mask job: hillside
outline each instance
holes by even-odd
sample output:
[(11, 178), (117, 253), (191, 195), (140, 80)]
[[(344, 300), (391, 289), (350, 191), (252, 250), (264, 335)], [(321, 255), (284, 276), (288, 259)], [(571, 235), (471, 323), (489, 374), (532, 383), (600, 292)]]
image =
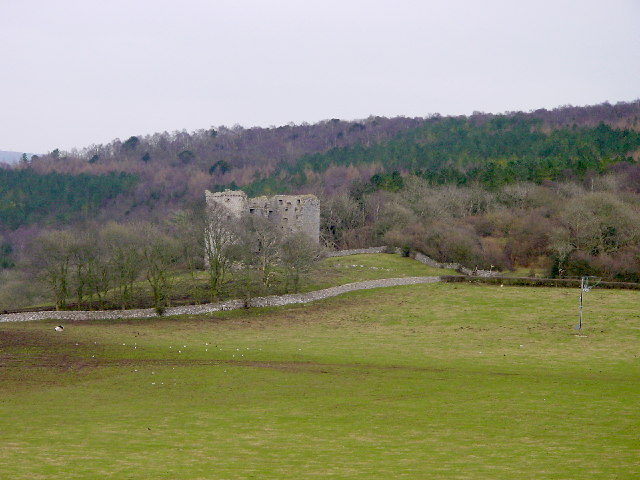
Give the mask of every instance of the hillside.
[[(58, 173), (99, 175), (113, 172), (134, 174), (138, 180), (135, 188), (128, 188), (120, 200), (103, 203), (102, 219), (161, 218), (169, 211), (199, 200), (204, 189), (243, 188), (251, 194), (282, 192), (309, 192), (328, 197), (347, 192), (355, 181), (368, 181), (375, 174), (390, 174), (394, 171), (418, 174), (431, 182), (464, 184), (476, 180), (493, 187), (521, 180), (538, 182), (572, 177), (583, 178), (586, 173), (602, 173), (618, 162), (637, 161), (640, 147), (640, 101), (584, 107), (563, 107), (526, 113), (512, 112), (501, 115), (477, 113), (469, 117), (388, 118), (374, 117), (359, 121), (329, 120), (317, 123), (266, 128), (218, 127), (189, 133), (185, 131), (139, 136), (69, 152), (53, 151), (14, 168), (27, 168), (38, 174)], [(0, 214), (0, 231), (8, 231), (6, 216)], [(24, 223), (31, 223), (29, 214)]]
[(100, 175), (92, 175), (84, 173), (73, 175), (54, 172), (41, 175), (30, 169), (13, 170), (9, 169), (0, 169), (0, 214), (1, 224), (6, 228), (10, 229), (52, 218), (61, 223), (71, 223), (77, 219), (84, 219), (95, 214), (106, 202), (131, 189), (138, 180), (134, 175), (114, 172)]
[(491, 188), (519, 181), (541, 182), (545, 180), (557, 180), (571, 175), (582, 179), (587, 172), (603, 173), (612, 165), (623, 162), (634, 163), (640, 156), (640, 133), (626, 129), (615, 129), (601, 122), (596, 127), (584, 126), (549, 130), (542, 120), (521, 115), (497, 116), (490, 119), (444, 118), (429, 119), (419, 127), (398, 135), (392, 140), (367, 147), (360, 144), (349, 147), (335, 148), (323, 153), (305, 155), (292, 164), (283, 164), (270, 176), (248, 186), (254, 194), (281, 191), (292, 185), (301, 188), (318, 176), (332, 168), (366, 165), (382, 165), (384, 172), (401, 171), (414, 173), (435, 184), (465, 184), (477, 181)]
[(358, 121), (332, 119), (317, 123), (266, 128), (226, 127), (138, 136), (68, 152), (54, 151), (0, 172), (0, 266), (13, 266), (21, 255), (29, 257), (28, 243), (44, 228), (85, 228), (82, 223), (150, 221), (159, 225), (202, 201), (204, 190), (243, 189), (250, 195), (281, 193), (316, 193), (322, 200), (321, 237), (330, 248), (353, 248), (384, 244), (422, 252), (440, 261), (455, 262), (471, 267), (525, 268), (558, 277), (590, 273), (617, 280), (638, 281), (640, 273), (640, 100), (624, 103), (495, 114), (477, 112), (467, 117), (388, 118), (372, 117)]

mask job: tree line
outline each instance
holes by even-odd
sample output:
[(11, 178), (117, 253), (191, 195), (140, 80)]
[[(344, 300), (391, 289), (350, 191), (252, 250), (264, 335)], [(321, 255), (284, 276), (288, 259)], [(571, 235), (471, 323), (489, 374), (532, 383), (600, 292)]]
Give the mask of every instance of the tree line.
[(368, 182), (355, 182), (349, 192), (325, 200), (322, 204), (321, 228), (324, 241), (335, 248), (354, 248), (373, 245), (391, 245), (407, 251), (418, 251), (442, 262), (456, 262), (468, 267), (506, 271), (520, 268), (540, 275), (563, 278), (585, 275), (595, 275), (614, 280), (640, 282), (640, 165), (626, 165), (605, 175), (594, 175), (581, 180), (549, 181), (541, 183), (519, 182), (491, 189), (479, 183), (468, 185), (435, 185), (416, 175), (377, 177)]
[(111, 173), (99, 175), (80, 174), (76, 175), (53, 172), (42, 174), (30, 169), (0, 169), (0, 230), (7, 229), (11, 230), (26, 225), (46, 220), (50, 222), (67, 223), (74, 221), (77, 217), (84, 218), (94, 214), (107, 202), (132, 189), (139, 180), (136, 176), (126, 173)]
[[(640, 165), (623, 163), (605, 174), (560, 181), (518, 182), (491, 189), (480, 183), (436, 185), (419, 176), (396, 173), (373, 175), (369, 181), (353, 181), (348, 192), (321, 199), (321, 244), (332, 250), (387, 245), (409, 252), (421, 252), (441, 262), (454, 262), (473, 268), (507, 271), (516, 269), (525, 274), (564, 278), (593, 274), (612, 280), (640, 282)], [(134, 307), (143, 283), (149, 292), (149, 304), (161, 310), (170, 304), (177, 280), (191, 285), (190, 298), (208, 302), (231, 294), (245, 298), (270, 292), (297, 290), (301, 277), (319, 257), (318, 248), (302, 236), (286, 235), (265, 219), (253, 217), (229, 220), (225, 211), (214, 205), (205, 207), (202, 201), (200, 206), (175, 213), (164, 224), (145, 222), (110, 222), (103, 226), (88, 223), (70, 228), (44, 231), (10, 260), (18, 265), (0, 274), (7, 282), (0, 289), (0, 298), (9, 299), (40, 284), (47, 286), (48, 296), (60, 308), (73, 304), (90, 303), (97, 307), (122, 308)], [(5, 262), (10, 249), (5, 242), (2, 251)]]
[(476, 180), (488, 184), (500, 185), (513, 181), (536, 181), (560, 178), (568, 172), (579, 176), (588, 170), (601, 171), (614, 162), (639, 157), (626, 147), (633, 146), (633, 134), (640, 130), (640, 101), (582, 107), (565, 106), (550, 110), (496, 114), (477, 112), (467, 117), (443, 117), (436, 113), (414, 118), (372, 116), (366, 119), (350, 121), (331, 119), (312, 124), (303, 123), (269, 127), (218, 126), (194, 131), (161, 132), (149, 135), (134, 135), (104, 144), (63, 152), (57, 149), (19, 164), (15, 169), (30, 169), (43, 174), (54, 172), (77, 175), (82, 173), (94, 175), (123, 171), (135, 175), (139, 182), (128, 198), (109, 214), (114, 218), (130, 211), (133, 216), (144, 210), (147, 217), (157, 209), (159, 219), (168, 209), (183, 208), (186, 202), (194, 201), (205, 188), (214, 191), (230, 187), (241, 187), (251, 195), (279, 193), (285, 188), (291, 192), (309, 191), (331, 195), (348, 190), (348, 181), (339, 181), (344, 177), (366, 179), (374, 173), (407, 172), (422, 172), (424, 177), (435, 183), (463, 183)]
[(417, 174), (435, 184), (466, 184), (476, 182), (495, 188), (516, 181), (536, 182), (584, 177), (592, 172), (603, 172), (616, 163), (637, 160), (640, 101), (582, 107), (563, 107), (526, 113), (510, 112), (500, 115), (477, 112), (467, 117), (445, 117), (432, 113), (422, 118), (376, 117), (353, 121), (331, 119), (312, 124), (291, 124), (269, 128), (213, 127), (192, 132), (181, 131), (131, 136), (125, 139), (65, 152), (55, 149), (47, 154), (25, 159), (16, 166), (0, 170), (0, 229), (6, 231), (33, 224), (73, 223), (79, 218), (92, 216), (98, 207), (104, 220), (147, 219), (156, 221), (198, 199), (204, 190), (244, 189), (250, 196), (288, 192), (331, 196), (348, 191), (351, 182), (394, 172)]
[[(625, 238), (626, 227), (607, 224), (598, 248), (576, 241), (568, 247), (568, 256), (554, 253), (555, 233), (568, 228), (562, 212), (572, 198), (567, 192), (600, 193), (615, 200), (622, 211), (637, 208), (640, 101), (625, 103), (498, 114), (475, 113), (467, 117), (443, 117), (434, 113), (422, 118), (394, 118), (372, 117), (359, 121), (327, 120), (318, 123), (265, 128), (224, 127), (139, 136), (65, 153), (56, 149), (46, 155), (24, 160), (12, 168), (0, 168), (0, 273), (4, 277), (29, 254), (28, 244), (40, 231), (62, 225), (82, 229), (91, 220), (129, 225), (151, 222), (159, 225), (176, 211), (201, 198), (204, 189), (243, 188), (251, 197), (263, 193), (314, 193), (321, 198), (324, 241), (331, 247), (387, 243), (395, 235), (420, 237), (419, 227), (410, 224), (404, 234), (394, 222), (384, 213), (395, 204), (400, 212), (414, 212), (417, 224), (427, 231), (423, 248), (439, 259), (455, 257), (463, 264), (500, 264), (504, 269), (543, 263), (525, 250), (557, 260), (556, 273), (566, 275), (581, 256), (593, 271), (596, 267), (610, 275), (633, 277), (624, 264), (633, 265), (632, 245)], [(488, 209), (460, 215), (454, 207), (413, 208), (421, 202), (406, 203), (418, 179), (428, 186), (418, 191), (435, 206), (456, 198), (456, 204), (476, 205), (473, 201), (460, 198), (488, 198)], [(530, 230), (544, 229), (535, 242), (506, 228), (486, 227), (513, 210), (513, 225), (519, 225), (525, 213), (532, 219)], [(524, 189), (542, 193), (522, 212), (504, 200), (506, 191)], [(461, 238), (449, 246), (443, 238)]]
[[(177, 280), (187, 285), (189, 301), (214, 301), (233, 293), (245, 298), (277, 291), (298, 291), (300, 278), (309, 271), (321, 255), (320, 247), (303, 234), (287, 234), (267, 219), (254, 217), (230, 218), (222, 206), (199, 206), (175, 214), (163, 225), (142, 222), (122, 223), (110, 222), (105, 225), (87, 224), (78, 227), (43, 231), (33, 240), (19, 261), (20, 270), (25, 274), (24, 282), (39, 282), (48, 292), (47, 298), (59, 309), (74, 308), (125, 308), (152, 306), (160, 313), (171, 304)], [(150, 292), (146, 301), (141, 290)], [(206, 282), (200, 280), (205, 272)]]
[(462, 185), (478, 182), (491, 188), (522, 181), (540, 183), (547, 180), (557, 180), (570, 177), (582, 178), (588, 173), (603, 173), (609, 167), (618, 163), (633, 163), (640, 152), (640, 132), (627, 129), (615, 129), (603, 123), (593, 127), (562, 128), (546, 131), (541, 120), (522, 115), (495, 116), (485, 121), (463, 117), (434, 118), (426, 121), (422, 126), (397, 135), (394, 139), (367, 147), (361, 144), (331, 149), (327, 152), (304, 155), (293, 163), (281, 163), (271, 175), (257, 179), (245, 188), (250, 194), (275, 193), (286, 187), (302, 188), (309, 182), (309, 176), (327, 171), (330, 167), (369, 164), (379, 165), (382, 173), (397, 171), (411, 172), (435, 184), (453, 184)]

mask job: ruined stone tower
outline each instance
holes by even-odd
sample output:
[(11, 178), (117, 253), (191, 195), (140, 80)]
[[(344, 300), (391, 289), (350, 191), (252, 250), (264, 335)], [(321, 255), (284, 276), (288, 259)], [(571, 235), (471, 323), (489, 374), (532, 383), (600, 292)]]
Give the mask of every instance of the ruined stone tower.
[(319, 201), (315, 195), (277, 195), (270, 197), (263, 196), (249, 199), (243, 191), (226, 191), (213, 193), (209, 191), (205, 192), (207, 205), (214, 202), (227, 208), (231, 215), (238, 218), (244, 214), (261, 216), (269, 219), (286, 232), (303, 232), (316, 242), (319, 242), (320, 214)]

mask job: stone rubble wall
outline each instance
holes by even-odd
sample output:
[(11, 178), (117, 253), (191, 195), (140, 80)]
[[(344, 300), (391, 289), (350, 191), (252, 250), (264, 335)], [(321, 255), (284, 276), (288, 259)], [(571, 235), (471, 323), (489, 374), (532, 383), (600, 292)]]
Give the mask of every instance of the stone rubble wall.
[[(311, 302), (340, 295), (352, 291), (377, 288), (434, 283), (440, 281), (440, 277), (434, 276), (432, 277), (418, 277), (396, 278), (357, 282), (306, 293), (267, 296), (254, 298), (247, 301), (239, 300), (232, 300), (210, 304), (173, 307), (167, 308), (163, 316), (203, 314), (249, 307), (256, 307), (279, 306)], [(100, 311), (60, 311), (28, 312), (0, 315), (0, 322), (12, 322), (42, 320), (48, 319), (63, 321), (74, 321), (145, 318), (158, 316), (154, 309), (138, 309), (134, 310)]]
[[(164, 316), (203, 314), (250, 307), (280, 306), (301, 303), (306, 303), (339, 295), (347, 292), (366, 289), (430, 283), (441, 281), (439, 276), (431, 277), (415, 277), (386, 279), (357, 282), (306, 293), (267, 296), (254, 298), (247, 301), (237, 299), (208, 304), (170, 307), (165, 310)], [(47, 319), (73, 321), (147, 318), (158, 316), (154, 308), (145, 309), (102, 311), (55, 311), (27, 312), (8, 314), (0, 314), (0, 322), (10, 322), (43, 320)], [(483, 270), (474, 271), (456, 263), (440, 263), (421, 253), (415, 253), (412, 257), (416, 260), (431, 267), (455, 270), (465, 275), (484, 277), (492, 277), (500, 273)], [(326, 253), (328, 257), (338, 257), (359, 254), (367, 254), (384, 253), (390, 250), (386, 246), (338, 251)], [(401, 253), (398, 248), (395, 253)]]
[(372, 254), (383, 253), (387, 252), (388, 247), (384, 246), (379, 247), (375, 247), (360, 249), (344, 250), (328, 252), (326, 255), (328, 257), (337, 257), (353, 255), (360, 254)]
[[(477, 270), (473, 270), (456, 263), (441, 263), (421, 253), (417, 252), (410, 257), (413, 258), (419, 262), (435, 268), (450, 269), (469, 276), (488, 277), (498, 276), (501, 273), (497, 271)], [(389, 247), (385, 246), (379, 246), (381, 247), (376, 247), (361, 249), (344, 250), (331, 252), (327, 253), (326, 257), (337, 257), (360, 254), (364, 254), (385, 253), (390, 251)], [(395, 249), (396, 255), (401, 253), (401, 249)]]
[(464, 275), (482, 277), (492, 277), (497, 276), (501, 273), (497, 271), (477, 270), (472, 270), (457, 263), (440, 263), (425, 255), (418, 252), (413, 255), (414, 259), (421, 263), (435, 268), (450, 269), (454, 270)]

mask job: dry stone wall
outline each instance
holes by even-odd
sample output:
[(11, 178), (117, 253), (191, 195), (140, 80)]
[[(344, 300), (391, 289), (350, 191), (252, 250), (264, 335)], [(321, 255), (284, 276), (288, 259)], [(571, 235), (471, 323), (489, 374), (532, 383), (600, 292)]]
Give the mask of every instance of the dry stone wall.
[(496, 271), (479, 270), (481, 269), (472, 270), (457, 263), (440, 263), (425, 255), (418, 252), (413, 255), (414, 259), (422, 263), (432, 267), (446, 269), (451, 269), (468, 276), (489, 277), (499, 276), (500, 272)]
[[(306, 303), (336, 296), (352, 291), (367, 289), (419, 284), (426, 284), (440, 281), (441, 277), (436, 276), (424, 277), (395, 278), (357, 282), (306, 293), (259, 297), (248, 300), (230, 300), (222, 302), (208, 304), (172, 307), (166, 309), (164, 316), (204, 314), (250, 307), (280, 306), (299, 303)], [(134, 310), (95, 311), (53, 311), (27, 312), (8, 314), (0, 314), (0, 322), (13, 322), (43, 320), (48, 319), (62, 321), (80, 321), (146, 318), (158, 316), (154, 309), (136, 309)], [(499, 273), (481, 270), (473, 271), (455, 263), (440, 263), (423, 254), (416, 253), (413, 258), (422, 263), (437, 268), (453, 269), (467, 275), (486, 277), (495, 276)], [(327, 257), (334, 257), (361, 254), (383, 253), (389, 250), (387, 246), (347, 250), (327, 253)]]
[(343, 250), (330, 252), (325, 255), (328, 257), (337, 257), (353, 255), (360, 254), (371, 254), (384, 253), (388, 250), (386, 246), (379, 247), (375, 247), (360, 249)]
[[(357, 282), (306, 293), (279, 295), (253, 298), (247, 301), (239, 300), (231, 300), (217, 303), (187, 306), (171, 307), (166, 309), (164, 316), (205, 314), (248, 307), (256, 307), (279, 306), (311, 302), (340, 295), (351, 291), (398, 286), (434, 283), (440, 281), (440, 277), (434, 276), (430, 277), (419, 277), (397, 278)], [(158, 316), (154, 309), (138, 309), (134, 310), (104, 311), (58, 311), (17, 313), (0, 315), (0, 322), (12, 322), (42, 320), (49, 319), (59, 321), (83, 321), (113, 319), (129, 319), (154, 317)]]
[[(473, 270), (456, 263), (441, 263), (421, 253), (417, 252), (410, 257), (424, 264), (435, 268), (448, 269), (454, 270), (465, 275), (483, 277), (490, 277), (499, 276), (501, 272), (495, 271), (490, 271), (477, 269)], [(371, 254), (388, 252), (393, 250), (386, 246), (379, 246), (381, 247), (376, 247), (361, 249), (343, 250), (327, 253), (327, 257), (336, 257), (360, 254)], [(396, 254), (400, 254), (402, 250), (398, 249), (394, 249)]]

